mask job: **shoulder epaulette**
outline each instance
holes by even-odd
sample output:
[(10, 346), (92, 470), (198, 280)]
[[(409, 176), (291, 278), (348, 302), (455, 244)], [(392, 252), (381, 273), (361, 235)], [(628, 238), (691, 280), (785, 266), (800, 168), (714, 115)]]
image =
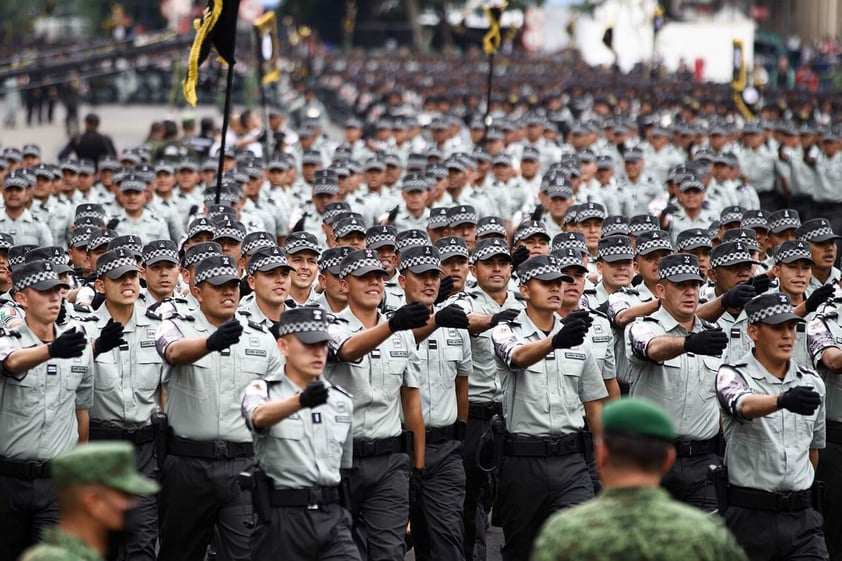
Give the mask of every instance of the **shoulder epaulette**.
[[(602, 306), (598, 307), (600, 308), (588, 308), (588, 312), (597, 316), (604, 317), (602, 318), (608, 319), (610, 319), (609, 318), (606, 312), (606, 311), (601, 310)], [(605, 305), (607, 309), (607, 302)]]
[(154, 311), (151, 307), (146, 309), (145, 314), (146, 317), (155, 320), (159, 321), (163, 321), (164, 319), (161, 315), (155, 311)]
[(347, 397), (353, 399), (353, 395), (346, 390), (340, 386), (335, 384), (331, 384), (331, 388), (336, 390)]
[(97, 316), (90, 314), (82, 316), (72, 315), (71, 314), (70, 319), (80, 322), (95, 322), (99, 319)]
[(243, 316), (248, 318), (249, 317), (253, 314), (247, 310), (238, 310), (237, 313)]
[(607, 312), (609, 303), (610, 302), (606, 301), (596, 308), (596, 312), (597, 310), (603, 314), (607, 315)]
[(12, 329), (8, 329), (4, 327), (0, 327), (0, 337), (6, 337), (21, 338), (21, 333), (16, 330)]
[(339, 323), (345, 323), (345, 324), (349, 323), (348, 320), (339, 316), (334, 314), (328, 313), (327, 316), (327, 321), (330, 323), (338, 324)]
[(701, 325), (706, 329), (714, 329), (718, 328), (718, 326), (702, 318), (699, 318)]
[(598, 291), (594, 288), (590, 288), (592, 289), (585, 289), (584, 292), (585, 295), (590, 295), (595, 296), (597, 292)]
[(621, 287), (617, 290), (625, 294), (640, 296), (640, 291), (636, 288), (629, 286), (627, 287)]
[(478, 298), (478, 295), (472, 291), (462, 291), (458, 293), (457, 292), (456, 299), (465, 299), (469, 298), (474, 299)]
[(298, 305), (293, 299), (289, 298), (285, 301), (285, 307), (290, 308), (294, 308), (298, 307)]
[(636, 319), (638, 319), (643, 321), (658, 322), (658, 319), (655, 318), (649, 315), (645, 315), (647, 316), (641, 316)]
[(91, 314), (93, 311), (90, 307), (83, 304), (75, 303), (73, 309), (74, 311), (80, 313), (87, 314)]
[(814, 370), (800, 365), (797, 365), (797, 370), (798, 368), (799, 373), (818, 377), (818, 373)]
[(252, 320), (248, 320), (248, 325), (253, 329), (260, 332), (265, 332), (265, 330), (263, 326), (259, 323)]
[(523, 295), (518, 292), (519, 293), (514, 293), (514, 298), (517, 300), (522, 301), (526, 301), (526, 299)]

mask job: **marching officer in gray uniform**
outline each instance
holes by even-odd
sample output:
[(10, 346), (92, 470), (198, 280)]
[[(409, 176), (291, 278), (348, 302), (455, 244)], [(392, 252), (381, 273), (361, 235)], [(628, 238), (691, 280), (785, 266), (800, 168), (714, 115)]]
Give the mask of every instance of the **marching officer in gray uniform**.
[(270, 333), (260, 325), (236, 314), (239, 297), (239, 279), (235, 262), (230, 256), (211, 256), (196, 264), (193, 293), (200, 304), (193, 316), (177, 316), (162, 322), (156, 336), (156, 349), (166, 363), (162, 376), (166, 392), (166, 411), (171, 431), (161, 478), (163, 491), (160, 496), (161, 538), (159, 557), (161, 561), (203, 560), (215, 526), (219, 536), (217, 544), (221, 556), (233, 561), (249, 558), (250, 531), (247, 525), (252, 515), (251, 497), (239, 488), (238, 474), (254, 467), (254, 454), (251, 436), (241, 413), (241, 395), (249, 383), (282, 370), (283, 360)]
[(722, 365), (716, 377), (716, 393), (723, 412), (722, 420), (727, 444), (725, 458), (728, 473), (720, 472), (716, 478), (720, 510), (729, 528), (751, 561), (775, 559), (828, 559), (822, 528), (820, 509), (821, 486), (815, 482), (815, 470), (819, 461), (819, 450), (825, 447), (825, 385), (816, 372), (791, 360), (796, 324), (804, 320), (793, 313), (788, 294), (761, 294), (745, 306), (749, 324), (748, 331), (755, 347), (735, 364)]
[(719, 465), (719, 416), (715, 401), (713, 380), (721, 362), (719, 357), (727, 346), (727, 335), (714, 325), (699, 318), (696, 313), (702, 280), (696, 257), (687, 253), (663, 257), (659, 263), (660, 282), (656, 286), (656, 295), (662, 303), (660, 309), (650, 315), (638, 319), (626, 329), (626, 354), (631, 372), (631, 396), (647, 398), (662, 406), (675, 422), (678, 435), (676, 442), (677, 459), (674, 465), (661, 484), (677, 499), (707, 511), (716, 511), (716, 501), (713, 487), (708, 478), (709, 465)]
[(0, 557), (14, 561), (24, 549), (39, 540), (42, 531), (58, 522), (58, 510), (49, 476), (48, 460), (88, 439), (88, 412), (93, 404), (93, 365), (86, 332), (74, 322), (59, 327), (56, 323), (61, 304), (61, 292), (70, 288), (59, 279), (53, 264), (47, 260), (16, 266), (12, 275), (16, 302), (25, 312), (24, 321), (16, 331), (3, 331), (0, 337), (0, 451), (0, 512), (5, 529), (0, 533)]
[(816, 478), (824, 483), (824, 499), (822, 513), (824, 520), (825, 539), (831, 561), (842, 560), (842, 534), (839, 530), (842, 519), (842, 375), (842, 313), (842, 298), (837, 298), (820, 308), (815, 318), (808, 321), (806, 330), (809, 349), (817, 370), (826, 386), (826, 447), (819, 452), (819, 460)]
[(486, 557), (486, 537), (487, 513), (493, 502), (493, 486), (489, 480), (492, 475), (480, 466), (477, 459), (483, 436), (491, 433), (495, 424), (502, 438), (502, 401), (503, 397), (501, 365), (496, 361), (490, 328), (515, 319), (524, 305), (508, 287), (512, 274), (512, 257), (504, 239), (491, 238), (478, 241), (471, 258), (471, 271), (477, 282), (476, 286), (462, 293), (455, 301), (469, 315), (473, 369), (469, 377), (468, 398), (468, 418), (463, 450), (463, 458), (466, 475), (466, 487), (463, 519), (464, 529), (465, 558), (470, 561), (484, 561)]
[(3, 198), (4, 208), (0, 215), (0, 231), (13, 235), (16, 245), (33, 244), (40, 247), (53, 245), (53, 237), (48, 226), (33, 216), (30, 210), (26, 208), (27, 196), (26, 190), (29, 186), (29, 182), (22, 172), (11, 172), (3, 178)]
[(242, 414), (254, 435), (255, 453), (258, 468), (253, 475), (252, 493), (257, 522), (252, 542), (251, 559), (255, 561), (328, 559), (359, 560), (360, 555), (353, 541), (351, 515), (342, 505), (341, 470), (351, 468), (353, 447), (353, 400), (344, 390), (325, 381), (321, 376), (327, 361), (329, 336), (326, 310), (314, 307), (302, 307), (284, 311), (279, 322), (270, 328), (286, 361), (283, 372), (272, 372), (264, 379), (252, 381), (245, 389), (242, 404)]
[[(150, 478), (157, 479), (159, 440), (165, 438), (164, 420), (161, 416), (161, 377), (162, 361), (155, 349), (155, 333), (161, 322), (147, 315), (140, 301), (139, 271), (134, 254), (124, 248), (109, 250), (98, 259), (96, 289), (105, 296), (104, 304), (91, 314), (81, 317), (81, 321), (91, 321), (99, 336), (93, 340), (94, 370), (94, 403), (90, 413), (90, 440), (125, 440), (134, 444), (137, 470)], [(119, 559), (155, 561), (158, 535), (158, 506), (155, 496), (146, 496), (139, 499), (138, 506), (133, 512), (134, 524), (132, 535), (122, 546)]]
[[(328, 380), (345, 388), (353, 395), (354, 464), (350, 472), (351, 501), (355, 539), (363, 559), (402, 561), (405, 551), (405, 534), (409, 513), (410, 460), (415, 471), (424, 469), (425, 435), (420, 393), (419, 367), (415, 337), (409, 330), (424, 327), (430, 318), (430, 309), (418, 302), (400, 307), (389, 319), (380, 314), (379, 308), (383, 295), (383, 283), (386, 273), (375, 250), (356, 250), (345, 257), (340, 266), (340, 279), (348, 297), (348, 307), (334, 316), (330, 328), (330, 363), (325, 373)], [(402, 433), (401, 419), (412, 436)]]
[[(421, 474), (414, 473), (410, 489), (410, 518), (412, 535), (417, 560), (464, 560), (462, 518), (465, 487), (465, 473), (461, 455), (462, 442), (464, 438), (468, 411), (468, 379), (472, 369), (471, 346), (467, 330), (454, 327), (459, 321), (443, 321), (449, 313), (456, 311), (461, 313), (467, 327), (468, 320), (460, 306), (444, 307), (434, 317), (435, 330), (417, 345), (417, 358), (426, 366), (419, 370), (420, 393), (426, 431), (425, 467)], [(407, 303), (419, 302), (431, 308), (438, 296), (442, 273), (439, 252), (434, 246), (425, 245), (406, 249), (401, 255), (399, 282), (405, 291)]]
[(291, 281), (290, 276), (292, 270), (282, 249), (275, 245), (259, 249), (249, 258), (247, 266), (247, 281), (249, 286), (253, 291), (254, 296), (249, 303), (243, 302), (238, 313), (267, 329), (279, 320), (286, 307), (286, 301)]
[(170, 239), (170, 231), (165, 218), (156, 214), (146, 206), (146, 197), (147, 185), (138, 175), (129, 174), (120, 181), (117, 198), (122, 208), (119, 214), (115, 218), (119, 221), (114, 229), (117, 234), (138, 236), (143, 240)]
[(526, 308), (512, 322), (498, 325), (491, 332), (497, 358), (503, 365), (503, 408), (508, 434), (505, 438), (497, 504), (505, 538), (503, 560), (509, 561), (530, 559), (533, 542), (544, 521), (555, 511), (586, 501), (594, 496), (587, 460), (587, 446), (590, 440), (584, 431), (583, 410), (595, 435), (600, 435), (601, 403), (608, 395), (594, 357), (583, 344), (590, 322), (586, 311), (573, 312), (562, 322), (556, 313), (562, 302), (562, 282), (573, 282), (570, 277), (562, 274), (555, 256), (538, 256), (528, 260), (519, 267), (520, 294), (526, 299)]
[(824, 285), (837, 285), (842, 279), (842, 271), (836, 267), (838, 249), (837, 245), (842, 236), (837, 235), (832, 229), (829, 221), (825, 218), (817, 218), (803, 222), (796, 232), (796, 236), (800, 240), (809, 243), (813, 262), (811, 279), (805, 295), (809, 297), (815, 290)]

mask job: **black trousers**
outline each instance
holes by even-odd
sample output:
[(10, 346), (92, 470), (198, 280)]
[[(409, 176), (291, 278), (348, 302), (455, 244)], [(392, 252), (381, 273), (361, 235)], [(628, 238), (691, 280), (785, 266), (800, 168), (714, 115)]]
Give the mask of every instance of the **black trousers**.
[(706, 512), (714, 512), (718, 508), (714, 486), (709, 477), (709, 466), (714, 465), (718, 466), (722, 464), (722, 458), (716, 454), (712, 453), (700, 456), (677, 458), (671, 469), (662, 480), (662, 487), (668, 491), (674, 499), (688, 504)]
[(726, 523), (738, 542), (744, 549), (750, 561), (827, 561), (828, 555), (822, 530), (822, 516), (814, 509), (792, 512), (775, 512), (737, 507), (729, 507), (724, 514)]
[(828, 441), (825, 448), (819, 451), (819, 461), (816, 479), (824, 482), (825, 487), (824, 492), (823, 510), (822, 515), (824, 519), (824, 533), (830, 561), (842, 561), (842, 443)]
[(252, 538), (251, 559), (255, 561), (360, 561), (360, 556), (352, 536), (352, 526), (350, 513), (337, 504), (323, 506), (316, 510), (294, 507), (273, 507), (271, 514), (271, 520), (266, 523), (258, 523)]
[(503, 561), (529, 561), (533, 543), (543, 524), (550, 515), (557, 511), (586, 501), (594, 496), (593, 486), (587, 464), (583, 454), (570, 455), (544, 458), (534, 457), (505, 456), (501, 470), (498, 499), (494, 509), (499, 509), (499, 517), (502, 524), (505, 542), (502, 551)]
[(477, 456), (483, 434), (491, 430), (491, 420), (469, 418), (467, 423), (466, 434), (462, 450), (462, 455), (466, 481), (465, 486), (465, 496), (463, 508), (464, 546), (464, 557), (470, 561), (485, 561), (487, 556), (486, 547), (486, 538), (488, 510), (493, 502), (493, 488), (489, 481), (492, 475), (481, 470), (477, 463)]
[(409, 512), (408, 496), (409, 492), (410, 459), (406, 453), (395, 453), (388, 455), (355, 459), (350, 475), (354, 539), (359, 551), (361, 559), (373, 561), (403, 561), (406, 547), (405, 539)]
[(203, 561), (215, 527), (218, 531), (221, 558), (237, 561), (249, 559), (253, 513), (250, 493), (240, 489), (238, 478), (240, 472), (252, 470), (256, 462), (251, 457), (216, 460), (169, 455), (165, 461), (161, 478), (162, 490), (159, 497), (161, 524), (161, 541), (158, 561)]
[(425, 451), (425, 475), (422, 496), (419, 504), (412, 505), (410, 517), (416, 561), (461, 561), (465, 560), (463, 534), (463, 509), (465, 493), (465, 473), (461, 455), (462, 443), (454, 440), (435, 444), (427, 444)]
[(5, 476), (0, 476), (0, 519), (2, 526), (0, 533), (0, 561), (16, 561), (25, 549), (40, 541), (43, 530), (58, 524), (59, 514), (54, 491), (51, 480), (46, 478), (34, 479), (24, 479)]

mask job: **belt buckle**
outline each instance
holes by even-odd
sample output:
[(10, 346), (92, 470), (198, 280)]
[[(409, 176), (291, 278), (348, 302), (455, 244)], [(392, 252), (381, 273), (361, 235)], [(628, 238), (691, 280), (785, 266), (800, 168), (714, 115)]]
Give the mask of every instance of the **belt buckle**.
[(28, 464), (28, 470), (30, 478), (40, 478), (45, 476), (45, 471), (46, 461), (30, 461)]
[(223, 441), (214, 441), (214, 457), (218, 459), (224, 459), (228, 458), (229, 454), (227, 442)]
[(785, 493), (776, 493), (776, 506), (778, 511), (792, 511), (792, 500), (793, 496), (792, 492), (787, 492)]
[(694, 441), (690, 440), (687, 440), (685, 446), (686, 444), (686, 455), (692, 457), (694, 453)]
[(545, 451), (548, 456), (558, 456), (561, 448), (561, 443), (559, 439), (549, 440), (545, 441)]
[(320, 488), (314, 488), (309, 491), (309, 503), (307, 506), (307, 510), (319, 510), (319, 506), (322, 501), (322, 494)]

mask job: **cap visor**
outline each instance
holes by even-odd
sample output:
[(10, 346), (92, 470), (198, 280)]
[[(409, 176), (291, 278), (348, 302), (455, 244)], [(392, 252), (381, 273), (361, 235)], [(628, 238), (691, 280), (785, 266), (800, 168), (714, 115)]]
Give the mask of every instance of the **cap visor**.
[(240, 280), (237, 276), (233, 275), (221, 275), (219, 276), (213, 277), (206, 279), (202, 282), (207, 282), (215, 286), (220, 286), (229, 282), (234, 281), (238, 281)]
[(386, 240), (381, 241), (373, 242), (367, 245), (367, 248), (375, 250), (385, 247), (395, 247), (396, 243), (394, 241)]
[(690, 243), (692, 244), (683, 245), (679, 251), (683, 252), (684, 251), (695, 249), (704, 248), (712, 249), (712, 244), (708, 243), (707, 244), (701, 243)]
[(674, 283), (677, 283), (689, 281), (696, 281), (700, 283), (704, 283), (704, 279), (699, 275), (689, 273), (687, 274), (673, 275), (664, 279)]
[(563, 274), (565, 270), (571, 269), (575, 269), (579, 271), (582, 271), (586, 273), (588, 272), (588, 268), (583, 265), (576, 264), (572, 264), (566, 266), (561, 269)]
[[(536, 279), (544, 281), (549, 281), (562, 279), (566, 278), (570, 279), (570, 277), (559, 272), (558, 273), (554, 272), (550, 272), (544, 274), (531, 277), (532, 279)], [(565, 282), (572, 282), (572, 278), (571, 280)]]
[[(506, 257), (509, 261), (513, 261), (512, 260), (511, 254), (507, 251), (501, 249), (500, 251), (493, 252), (484, 256), (480, 259), (477, 260), (482, 261), (486, 261), (498, 256), (502, 256)], [(446, 260), (442, 257), (442, 261)]]
[(303, 251), (310, 251), (319, 255), (320, 251), (319, 247), (308, 245), (304, 246), (300, 246), (285, 250), (286, 254), (294, 254), (299, 253)]
[(660, 247), (654, 246), (644, 251), (638, 251), (638, 255), (647, 255), (651, 253), (653, 253), (657, 251), (666, 251), (673, 252), (672, 248), (666, 247)]
[(39, 292), (47, 291), (59, 286), (68, 289), (70, 288), (69, 284), (57, 279), (52, 279), (48, 280), (45, 280), (34, 284), (29, 286)]
[(178, 263), (178, 258), (174, 259), (164, 255), (160, 255), (162, 256), (157, 256), (143, 262), (147, 265), (151, 265), (156, 263), (163, 262)]
[(59, 275), (72, 272), (73, 268), (67, 265), (61, 264), (59, 264), (54, 267), (56, 271)]
[(107, 485), (131, 495), (150, 495), (159, 492), (160, 488), (159, 484), (153, 480), (139, 474), (129, 474), (131, 475), (119, 476), (106, 482)]
[(273, 271), (279, 269), (287, 269), (288, 271), (292, 271), (295, 269), (289, 265), (280, 264), (274, 263), (276, 264), (268, 264), (261, 267), (255, 269), (255, 272), (266, 272)]
[(627, 260), (630, 261), (634, 259), (634, 255), (630, 253), (631, 254), (622, 254), (605, 256), (600, 258), (602, 261), (609, 262), (614, 262)]
[(126, 265), (128, 266), (119, 267), (110, 271), (104, 274), (110, 279), (115, 280), (127, 273), (132, 271), (139, 272), (139, 268), (136, 266), (130, 266)]
[(432, 264), (423, 264), (405, 269), (417, 274), (423, 274), (423, 273), (435, 270), (436, 271), (443, 272), (440, 267)]
[(381, 272), (384, 276), (388, 274), (386, 270), (380, 266), (366, 266), (356, 270), (349, 274), (356, 277), (363, 276), (369, 273), (374, 272)]
[(758, 323), (763, 323), (773, 325), (777, 325), (791, 321), (805, 322), (805, 319), (793, 313), (789, 312), (787, 313), (779, 314), (767, 317)]
[(800, 256), (794, 256), (794, 257), (780, 261), (777, 263), (790, 264), (800, 261), (806, 261), (810, 263), (810, 264), (814, 264), (814, 260), (811, 258)]
[(823, 235), (817, 236), (813, 238), (808, 239), (807, 241), (812, 242), (823, 242), (831, 240), (838, 240), (842, 239), (842, 236), (833, 234), (828, 235)]
[(309, 331), (307, 332), (300, 332), (293, 334), (303, 343), (308, 344), (312, 344), (323, 343), (329, 341), (331, 337), (327, 332), (323, 331)]

